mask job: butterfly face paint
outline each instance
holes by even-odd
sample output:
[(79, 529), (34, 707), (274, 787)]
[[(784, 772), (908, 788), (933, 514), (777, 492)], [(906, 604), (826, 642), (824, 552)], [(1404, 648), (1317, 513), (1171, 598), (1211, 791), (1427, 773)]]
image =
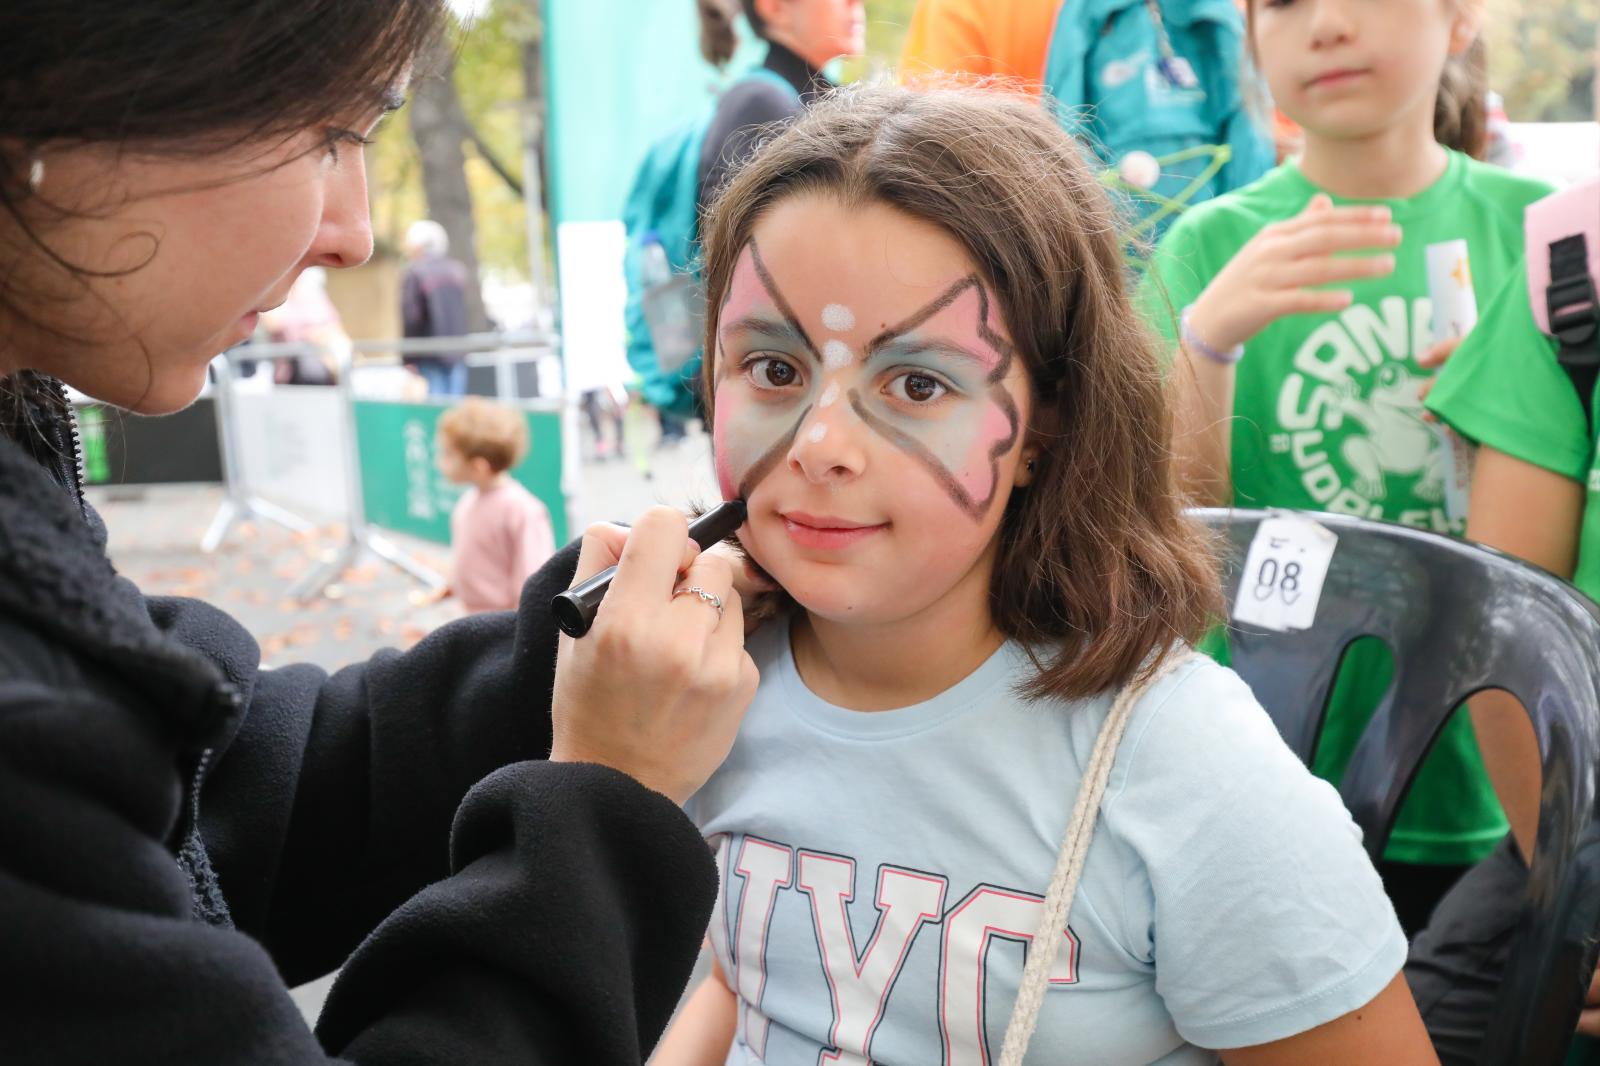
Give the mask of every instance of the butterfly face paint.
[(854, 313), (840, 304), (828, 304), (811, 330), (802, 322), (752, 239), (736, 266), (719, 320), (715, 436), (718, 476), (725, 497), (745, 497), (801, 444), (824, 442), (834, 421), (854, 419), (873, 435), (918, 463), (964, 515), (977, 522), (987, 514), (1001, 484), (1000, 459), (1017, 447), (1020, 414), (1012, 392), (1013, 347), (996, 326), (989, 293), (977, 275), (961, 276), (913, 314), (878, 331), (856, 350), (848, 337), (828, 336), (818, 344), (814, 334), (857, 333)]
[(731, 273), (716, 320), (716, 343), (708, 369), (714, 389), (714, 453), (723, 494), (746, 500), (750, 514), (739, 536), (755, 560), (812, 614), (841, 623), (886, 625), (937, 610), (950, 626), (968, 631), (988, 609), (988, 569), (982, 561), (993, 548), (1009, 492), (1026, 476), (1019, 463), (1029, 399), (1028, 381), (993, 298), (963, 246), (944, 229), (880, 203), (846, 205), (828, 194), (784, 198), (757, 222)]

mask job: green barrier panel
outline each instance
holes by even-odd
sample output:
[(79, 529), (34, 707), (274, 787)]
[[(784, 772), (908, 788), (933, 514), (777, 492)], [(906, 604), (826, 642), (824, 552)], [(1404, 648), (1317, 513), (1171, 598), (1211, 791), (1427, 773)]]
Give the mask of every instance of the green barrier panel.
[(94, 485), (104, 484), (110, 480), (110, 466), (107, 451), (107, 437), (104, 410), (98, 405), (87, 405), (76, 408), (84, 463), (84, 474), (88, 483)]
[[(358, 401), (354, 404), (357, 452), (361, 472), (366, 520), (373, 525), (446, 544), (450, 541), (449, 515), (465, 488), (448, 482), (437, 470), (434, 451), (436, 422), (448, 407), (442, 404)], [(568, 541), (566, 507), (561, 488), (562, 450), (561, 413), (553, 410), (524, 409), (530, 440), (529, 455), (509, 473), (548, 507), (557, 546)]]
[(213, 398), (205, 395), (180, 412), (152, 417), (122, 412), (95, 402), (75, 406), (87, 484), (137, 485), (167, 483), (217, 483), (224, 480)]

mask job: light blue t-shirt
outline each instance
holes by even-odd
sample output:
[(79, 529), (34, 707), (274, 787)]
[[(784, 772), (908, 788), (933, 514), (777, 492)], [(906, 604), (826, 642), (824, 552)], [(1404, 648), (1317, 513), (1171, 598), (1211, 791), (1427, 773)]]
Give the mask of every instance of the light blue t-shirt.
[[(772, 622), (748, 643), (762, 678), (728, 760), (687, 805), (716, 853), (723, 881), (709, 936), (721, 966), (739, 997), (739, 1023), (728, 1063), (980, 1066), (996, 1060), (1075, 794), (1112, 696), (1072, 702), (1025, 702), (1014, 693), (1032, 667), (1017, 645), (1005, 645), (968, 677), (932, 700), (896, 711), (857, 712), (830, 705), (808, 690), (794, 664), (786, 622)], [(1163, 679), (1136, 707), (1116, 760), (1028, 1061), (1053, 1066), (1213, 1063), (1212, 1049), (1259, 1044), (1305, 1031), (1368, 1003), (1401, 970), (1407, 943), (1337, 792), (1297, 762), (1243, 682), (1228, 669), (1198, 658)]]

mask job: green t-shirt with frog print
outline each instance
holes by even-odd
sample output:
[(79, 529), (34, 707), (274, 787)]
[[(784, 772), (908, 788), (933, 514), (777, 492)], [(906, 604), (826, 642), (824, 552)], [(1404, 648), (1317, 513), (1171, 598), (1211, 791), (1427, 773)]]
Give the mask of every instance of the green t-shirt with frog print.
[[(1368, 202), (1386, 204), (1403, 232), (1393, 275), (1339, 284), (1353, 293), (1352, 305), (1339, 312), (1288, 316), (1277, 320), (1248, 342), (1237, 370), (1231, 460), (1233, 503), (1240, 507), (1279, 507), (1347, 513), (1460, 535), (1464, 521), (1447, 515), (1439, 436), (1423, 419), (1419, 388), (1428, 375), (1414, 360), (1433, 340), (1424, 249), (1437, 242), (1466, 239), (1474, 291), (1483, 302), (1519, 265), (1524, 207), (1550, 192), (1549, 185), (1450, 153), (1444, 174), (1420, 194), (1402, 200), (1354, 201), (1332, 197), (1337, 206)], [(1247, 242), (1267, 225), (1297, 216), (1319, 190), (1291, 161), (1253, 184), (1184, 212), (1153, 254), (1138, 300), (1151, 323), (1171, 343), (1176, 344), (1176, 316)], [(1508, 829), (1488, 781), (1467, 715), (1458, 712), (1441, 735), (1404, 803), (1384, 857), (1401, 863), (1466, 864), (1483, 857)], [(1385, 645), (1369, 639), (1350, 648), (1336, 680), (1312, 769), (1337, 783), (1365, 725), (1392, 679), (1392, 659)]]

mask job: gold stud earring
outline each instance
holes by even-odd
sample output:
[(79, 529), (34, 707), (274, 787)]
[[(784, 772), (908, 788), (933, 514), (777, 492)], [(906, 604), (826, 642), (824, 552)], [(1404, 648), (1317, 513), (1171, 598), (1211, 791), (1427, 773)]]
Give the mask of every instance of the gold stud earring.
[(42, 158), (35, 157), (30, 163), (27, 183), (30, 191), (37, 192), (41, 186), (45, 173), (45, 166)]

